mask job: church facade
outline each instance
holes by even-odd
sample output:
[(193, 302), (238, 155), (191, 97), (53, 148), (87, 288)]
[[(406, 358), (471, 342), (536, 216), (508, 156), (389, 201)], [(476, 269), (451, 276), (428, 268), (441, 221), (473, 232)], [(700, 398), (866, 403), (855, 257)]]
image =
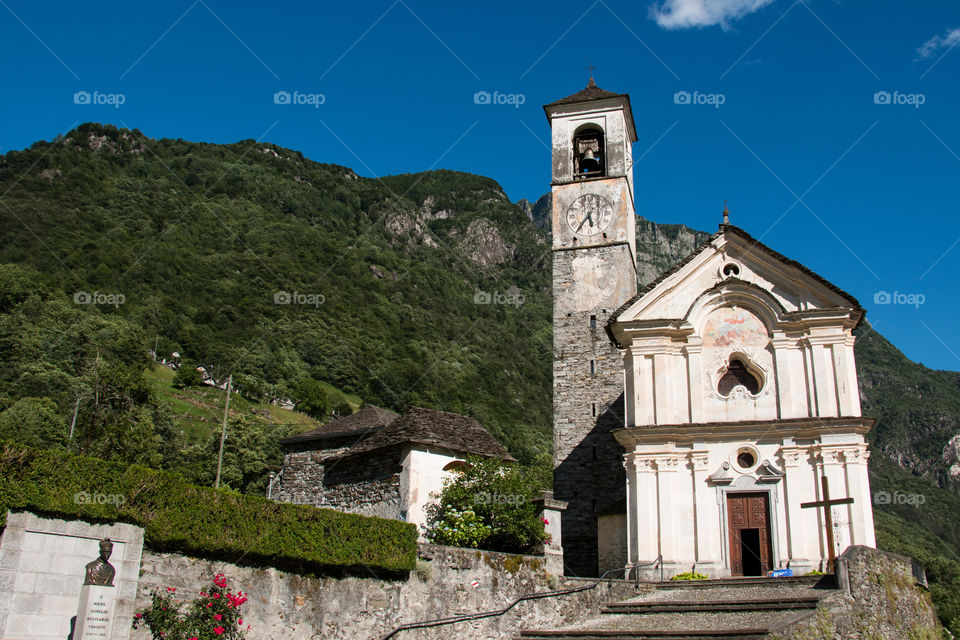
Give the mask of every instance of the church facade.
[[(636, 139), (628, 96), (602, 91), (591, 83), (586, 90), (545, 107), (553, 132), (555, 494), (570, 503), (563, 522), (565, 554), (568, 572), (584, 575), (622, 566), (643, 577), (694, 570), (715, 577), (764, 574), (787, 566), (797, 574), (826, 569), (831, 537), (838, 556), (849, 545), (875, 546), (865, 438), (874, 421), (861, 415), (852, 333), (865, 312), (853, 297), (724, 220), (717, 233), (668, 273), (636, 292), (634, 212), (630, 143)], [(826, 484), (834, 498), (850, 498), (846, 504), (816, 508)], [(832, 516), (832, 537), (827, 535), (827, 515)]]

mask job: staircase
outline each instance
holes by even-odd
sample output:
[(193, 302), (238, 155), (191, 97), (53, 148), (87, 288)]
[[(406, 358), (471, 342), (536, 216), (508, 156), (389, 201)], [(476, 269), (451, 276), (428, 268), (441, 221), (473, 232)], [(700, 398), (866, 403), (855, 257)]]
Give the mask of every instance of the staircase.
[(559, 629), (523, 630), (518, 638), (527, 640), (544, 639), (592, 640), (631, 639), (683, 640), (687, 639), (710, 640), (760, 640), (777, 630), (814, 615), (821, 601), (840, 592), (836, 587), (834, 576), (811, 576), (794, 578), (737, 578), (714, 580), (658, 583), (653, 591), (631, 600), (606, 604), (596, 617)]

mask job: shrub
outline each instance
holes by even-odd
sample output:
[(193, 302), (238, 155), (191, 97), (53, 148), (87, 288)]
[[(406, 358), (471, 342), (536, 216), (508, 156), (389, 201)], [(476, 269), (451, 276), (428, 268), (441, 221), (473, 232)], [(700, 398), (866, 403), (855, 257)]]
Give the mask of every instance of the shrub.
[[(103, 522), (125, 522), (144, 527), (146, 544), (157, 550), (179, 552), (206, 558), (269, 565), (293, 571), (374, 573), (395, 574), (413, 570), (416, 557), (416, 528), (409, 523), (284, 503), (190, 484), (177, 474), (26, 447), (0, 440), (0, 528), (5, 522), (7, 509), (28, 510), (53, 516)], [(84, 493), (123, 497), (108, 501), (77, 499)]]
[(674, 576), (669, 580), (674, 581), (693, 581), (706, 580), (710, 578), (707, 575), (691, 571), (678, 574)]
[(539, 517), (532, 500), (538, 497), (538, 491), (524, 470), (495, 459), (471, 457), (453, 478), (447, 480), (436, 502), (427, 506), (426, 538), (435, 543), (516, 553), (529, 552), (545, 541), (544, 523)]
[(148, 627), (154, 640), (242, 640), (245, 636), (241, 608), (248, 598), (240, 590), (235, 594), (227, 589), (227, 580), (223, 574), (217, 574), (213, 580), (213, 585), (195, 596), (184, 611), (180, 610), (181, 601), (176, 598), (174, 588), (156, 589), (152, 596), (150, 606), (140, 610), (135, 614), (133, 628), (137, 629), (142, 623)]

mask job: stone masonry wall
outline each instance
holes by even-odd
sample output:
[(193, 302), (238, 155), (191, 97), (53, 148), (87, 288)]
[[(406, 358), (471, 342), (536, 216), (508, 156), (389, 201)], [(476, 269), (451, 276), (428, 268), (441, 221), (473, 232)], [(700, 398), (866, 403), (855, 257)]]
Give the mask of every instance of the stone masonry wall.
[(918, 584), (912, 572), (911, 558), (863, 546), (849, 547), (837, 563), (838, 583), (845, 590), (842, 595), (830, 598), (822, 603), (815, 617), (782, 629), (773, 635), (773, 640), (939, 640), (943, 635), (929, 592)]
[[(573, 261), (582, 251), (555, 251), (553, 264), (554, 316), (554, 351), (553, 374), (554, 416), (555, 498), (570, 503), (563, 515), (563, 543), (567, 570), (570, 575), (597, 576), (597, 552), (596, 513), (625, 500), (625, 473), (623, 467), (623, 450), (610, 433), (614, 429), (623, 428), (623, 363), (619, 352), (610, 342), (604, 328), (615, 308), (600, 308), (584, 311), (572, 310), (569, 301), (562, 300), (574, 277)], [(588, 249), (605, 262), (630, 261), (626, 244)], [(593, 374), (590, 369), (591, 360), (594, 364)]]
[(326, 449), (314, 451), (292, 451), (286, 454), (283, 465), (283, 473), (278, 495), (280, 501), (327, 507), (349, 512), (395, 519), (400, 518), (401, 510), (400, 477), (401, 467), (398, 453), (369, 454), (362, 457), (334, 460), (344, 449)]
[[(402, 623), (503, 608), (519, 596), (529, 593), (591, 584), (585, 580), (556, 578), (545, 571), (542, 557), (513, 555), (424, 544), (420, 546), (417, 570), (404, 579), (390, 581), (367, 577), (308, 577), (270, 569), (246, 567), (171, 554), (144, 551), (137, 607), (145, 607), (154, 588), (176, 587), (178, 596), (196, 593), (209, 584), (216, 572), (224, 572), (231, 588), (241, 589), (250, 596), (244, 607), (244, 624), (251, 624), (250, 640), (277, 638), (289, 640), (325, 640), (330, 639), (377, 640)], [(649, 587), (615, 580), (585, 592), (522, 603), (501, 617), (400, 633), (396, 640), (473, 640), (477, 638), (504, 640), (514, 637), (520, 629), (562, 625), (595, 613), (602, 603), (632, 597)], [(150, 637), (143, 628), (133, 632), (132, 640), (146, 640)]]

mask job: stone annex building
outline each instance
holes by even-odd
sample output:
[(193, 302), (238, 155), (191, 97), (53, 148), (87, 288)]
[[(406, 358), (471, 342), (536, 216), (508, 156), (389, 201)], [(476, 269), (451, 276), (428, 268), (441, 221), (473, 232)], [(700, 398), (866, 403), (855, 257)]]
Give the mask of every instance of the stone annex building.
[(850, 545), (876, 546), (864, 438), (874, 421), (861, 416), (852, 334), (865, 312), (853, 297), (729, 223), (726, 211), (718, 232), (670, 271), (638, 291), (635, 261), (635, 216), (631, 145), (637, 139), (628, 95), (601, 90), (591, 81), (586, 89), (544, 107), (552, 129), (555, 495), (569, 504), (561, 525), (567, 572), (587, 576), (626, 565), (651, 574), (658, 558), (669, 575), (694, 569), (713, 577), (762, 574), (787, 565), (799, 574), (825, 567), (828, 554), (824, 510), (800, 506), (821, 499), (821, 477), (827, 477), (833, 498), (853, 497), (853, 503), (832, 508), (837, 556)]
[(366, 515), (405, 520), (419, 526), (427, 522), (424, 508), (431, 500), (431, 494), (440, 490), (444, 481), (470, 454), (516, 461), (477, 420), (457, 414), (414, 407), (402, 415), (371, 405), (351, 415), (331, 420), (317, 428), (281, 441), (285, 454), (277, 495), (278, 500), (331, 508)]

